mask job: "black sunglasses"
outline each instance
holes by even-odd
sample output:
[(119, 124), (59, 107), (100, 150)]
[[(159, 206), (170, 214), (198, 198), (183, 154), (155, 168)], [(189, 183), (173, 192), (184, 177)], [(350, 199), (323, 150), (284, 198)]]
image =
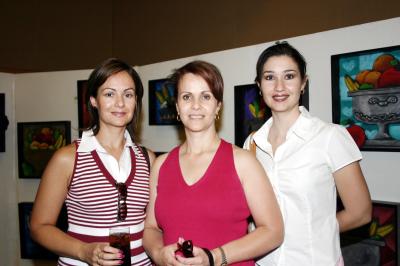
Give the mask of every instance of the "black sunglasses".
[(187, 240), (182, 243), (183, 244), (178, 244), (178, 250), (179, 250), (183, 253), (184, 257), (194, 257), (193, 252), (193, 244), (192, 240)]
[(115, 185), (118, 191), (118, 207), (117, 220), (119, 221), (123, 221), (126, 219), (127, 215), (127, 205), (126, 201), (127, 197), (127, 188), (125, 184), (126, 183), (117, 183), (116, 181)]

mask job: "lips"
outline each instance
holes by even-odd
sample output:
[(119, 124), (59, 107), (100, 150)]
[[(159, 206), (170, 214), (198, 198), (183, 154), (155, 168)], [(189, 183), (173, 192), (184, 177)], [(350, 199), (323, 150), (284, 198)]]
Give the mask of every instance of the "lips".
[(275, 101), (280, 102), (282, 102), (286, 100), (289, 96), (290, 95), (284, 94), (280, 94), (276, 95), (273, 95), (272, 97)]
[(118, 117), (122, 117), (126, 115), (126, 113), (124, 112), (112, 112), (113, 115)]
[(189, 118), (192, 119), (200, 119), (204, 118), (204, 115), (199, 115), (195, 114), (197, 115), (189, 115)]

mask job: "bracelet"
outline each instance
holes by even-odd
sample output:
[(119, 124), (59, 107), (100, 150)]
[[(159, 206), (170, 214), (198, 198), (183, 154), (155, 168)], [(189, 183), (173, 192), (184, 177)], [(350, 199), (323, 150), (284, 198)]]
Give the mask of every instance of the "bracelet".
[(214, 259), (212, 254), (209, 249), (205, 248), (202, 248), (204, 252), (205, 252), (208, 257), (209, 261), (209, 265), (212, 266), (214, 266)]
[(222, 247), (219, 246), (218, 249), (220, 250), (221, 254), (221, 266), (225, 266), (229, 264), (227, 264), (227, 259), (224, 251)]

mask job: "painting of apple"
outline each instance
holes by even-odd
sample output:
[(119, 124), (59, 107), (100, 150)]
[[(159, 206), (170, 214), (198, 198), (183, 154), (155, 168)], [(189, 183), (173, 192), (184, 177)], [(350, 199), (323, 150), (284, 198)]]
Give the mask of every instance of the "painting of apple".
[(363, 146), (365, 144), (366, 138), (365, 132), (363, 128), (360, 126), (354, 124), (349, 126), (348, 125), (347, 129), (350, 134), (359, 148)]

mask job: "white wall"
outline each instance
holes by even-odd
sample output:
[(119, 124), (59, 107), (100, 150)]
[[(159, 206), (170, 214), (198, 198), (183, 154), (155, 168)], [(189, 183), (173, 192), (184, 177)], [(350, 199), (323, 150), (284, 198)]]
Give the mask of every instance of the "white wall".
[[(77, 89), (77, 80), (87, 79), (91, 71), (89, 70), (83, 70), (79, 71), (73, 71), (53, 72), (22, 74), (15, 75), (15, 128), (17, 122), (57, 121), (60, 120), (70, 120), (72, 129), (71, 134), (72, 139), (78, 138), (78, 132)], [(14, 163), (14, 177), (18, 180), (17, 187), (18, 193), (16, 197), (17, 202), (31, 202), (34, 200), (40, 179), (18, 179), (18, 173), (17, 164)], [(18, 259), (19, 263), (5, 264), (6, 265), (36, 266), (53, 265), (56, 263), (49, 261), (35, 261), (24, 259)], [(19, 231), (12, 230), (12, 234), (19, 236)], [(17, 258), (19, 258), (19, 247), (17, 244), (18, 252)], [(17, 144), (16, 142), (13, 149), (17, 149)], [(18, 160), (15, 154), (15, 162)], [(2, 244), (0, 242), (0, 251)]]
[[(392, 19), (297, 37), (286, 39), (302, 53), (308, 62), (308, 73), (310, 77), (310, 112), (326, 121), (332, 121), (331, 86), (331, 70), (330, 59), (331, 55), (396, 45), (400, 45), (400, 17)], [(218, 66), (222, 73), (225, 82), (224, 109), (222, 125), (219, 135), (234, 143), (234, 86), (254, 82), (256, 60), (261, 52), (274, 42), (196, 56), (149, 65), (141, 66), (139, 70), (146, 88), (148, 80), (162, 78), (170, 74), (171, 69), (179, 67), (194, 59), (200, 59), (208, 61)], [(363, 159), (361, 163), (373, 199), (400, 202), (400, 179), (397, 173), (400, 171), (400, 152), (363, 152)], [(148, 126), (148, 117), (145, 116), (143, 130), (143, 143), (156, 151), (167, 151), (178, 143), (176, 128), (169, 126)], [(144, 103), (144, 111), (148, 108), (147, 98)]]
[[(5, 87), (7, 91), (7, 101), (15, 102), (15, 108), (8, 109), (8, 116), (12, 116), (11, 129), (7, 131), (8, 153), (0, 154), (1, 176), (3, 181), (7, 180), (6, 186), (1, 188), (0, 201), (2, 205), (0, 222), (13, 223), (10, 227), (0, 229), (4, 239), (15, 239), (18, 235), (16, 212), (17, 202), (26, 201), (33, 201), (39, 180), (18, 179), (16, 160), (15, 122), (63, 120), (71, 120), (73, 140), (78, 136), (77, 107), (76, 92), (77, 80), (87, 79), (90, 69), (80, 71), (70, 71), (9, 75), (0, 75), (0, 92)], [(293, 45), (303, 53), (309, 64), (309, 74), (311, 79), (310, 96), (310, 109), (311, 113), (327, 121), (331, 121), (331, 82), (330, 55), (395, 45), (400, 45), (400, 16), (398, 18), (329, 31), (287, 39)], [(156, 151), (167, 151), (179, 143), (177, 129), (172, 126), (148, 126), (148, 101), (147, 92), (148, 80), (163, 78), (170, 74), (172, 69), (179, 67), (193, 59), (200, 59), (208, 61), (218, 66), (222, 73), (225, 83), (224, 107), (219, 135), (229, 141), (234, 142), (234, 86), (253, 82), (255, 75), (255, 63), (262, 50), (272, 44), (272, 42), (246, 47), (142, 66), (137, 68), (142, 78), (145, 88), (141, 137), (143, 144)], [(400, 186), (400, 179), (397, 175), (400, 170), (400, 152), (363, 152), (364, 157), (362, 165), (373, 199), (377, 200), (400, 201), (400, 194), (397, 190)], [(0, 245), (0, 251), (3, 259), (19, 261), (19, 251), (15, 252), (15, 246), (9, 245), (10, 242), (2, 241)], [(20, 265), (33, 265), (33, 261), (25, 260), (20, 260)], [(9, 265), (19, 265), (10, 261)], [(15, 91), (13, 87), (15, 77)]]
[(0, 178), (1, 182), (0, 189), (0, 234), (1, 238), (0, 247), (0, 257), (5, 264), (3, 265), (17, 265), (19, 258), (19, 239), (18, 222), (17, 195), (17, 191), (16, 162), (15, 158), (16, 154), (15, 149), (16, 138), (15, 117), (15, 108), (14, 81), (15, 75), (0, 73), (0, 93), (5, 93), (5, 113), (8, 118), (10, 124), (6, 132), (6, 152), (0, 154)]

